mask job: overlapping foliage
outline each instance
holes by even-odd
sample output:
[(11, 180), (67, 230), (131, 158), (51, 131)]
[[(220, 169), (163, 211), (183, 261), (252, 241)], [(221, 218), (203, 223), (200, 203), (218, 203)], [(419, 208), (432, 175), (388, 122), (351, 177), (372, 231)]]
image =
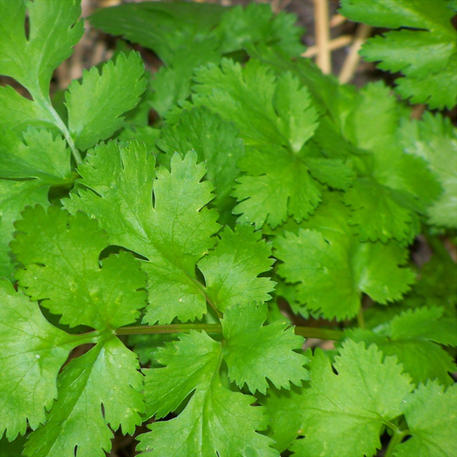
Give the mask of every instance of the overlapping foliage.
[[(275, 457), (286, 451), (298, 457), (372, 457), (386, 444), (385, 457), (453, 457), (457, 448), (457, 387), (453, 378), (457, 340), (457, 266), (441, 242), (457, 230), (457, 130), (443, 114), (426, 112), (421, 120), (411, 120), (411, 107), (379, 81), (358, 90), (323, 74), (302, 55), (301, 32), (290, 14), (273, 15), (267, 5), (227, 8), (201, 3), (138, 3), (100, 10), (90, 19), (93, 26), (153, 50), (165, 64), (150, 80), (140, 55), (122, 45), (111, 60), (85, 73), (58, 97), (50, 96), (51, 74), (70, 53), (84, 31), (78, 0), (0, 1), (0, 73), (15, 80), (23, 90), (0, 86), (0, 345), (0, 454), (34, 457), (101, 457), (110, 450), (113, 433), (133, 434), (145, 422), (150, 430), (139, 435), (138, 452), (151, 457)], [(342, 12), (352, 19), (379, 26), (403, 29), (370, 39), (362, 52), (367, 59), (382, 61), (381, 68), (403, 72), (396, 89), (403, 98), (441, 108), (455, 106), (455, 30), (450, 23), (456, 3), (445, 0), (343, 0)], [(435, 252), (419, 269), (411, 260), (411, 245), (421, 235)], [(337, 338), (335, 351), (303, 351), (304, 335)], [(298, 318), (309, 319), (316, 328), (293, 327)], [(159, 119), (150, 126), (147, 114), (153, 108)]]

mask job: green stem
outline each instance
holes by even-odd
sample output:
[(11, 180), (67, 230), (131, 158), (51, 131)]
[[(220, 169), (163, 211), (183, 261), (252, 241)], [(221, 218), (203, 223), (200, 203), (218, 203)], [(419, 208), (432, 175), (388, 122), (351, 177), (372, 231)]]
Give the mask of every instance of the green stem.
[(203, 330), (209, 333), (221, 333), (222, 329), (220, 324), (170, 324), (168, 325), (159, 325), (147, 326), (149, 325), (123, 327), (116, 330), (116, 335), (127, 335), (150, 334), (155, 334), (178, 333), (185, 332), (193, 330)]
[[(222, 333), (222, 328), (220, 324), (170, 324), (168, 325), (157, 325), (149, 326), (145, 325), (139, 326), (133, 326), (123, 327), (116, 330), (116, 335), (158, 334), (187, 332), (193, 330), (203, 330), (209, 333)], [(337, 330), (311, 327), (297, 326), (294, 329), (296, 334), (299, 335), (310, 338), (316, 338), (328, 340), (340, 340), (343, 336), (343, 332)]]
[(99, 339), (100, 335), (100, 331), (91, 331), (86, 333), (80, 334), (67, 334), (67, 341), (65, 342), (70, 343), (76, 345), (80, 345), (93, 343), (97, 343)]
[(397, 428), (396, 428), (392, 430), (393, 434), (388, 446), (384, 455), (384, 457), (392, 457), (395, 449), (398, 444), (400, 444), (404, 437), (409, 434), (409, 430), (401, 430)]
[(76, 164), (77, 165), (81, 164), (82, 158), (78, 150), (75, 145), (70, 133), (67, 127), (59, 115), (54, 108), (52, 104), (49, 99), (42, 97), (36, 97), (35, 100), (36, 102), (49, 112), (56, 126), (62, 133), (70, 149)]
[(338, 330), (324, 328), (314, 327), (298, 326), (294, 327), (295, 334), (308, 338), (315, 338), (325, 340), (339, 340), (343, 338), (344, 334), (342, 331)]

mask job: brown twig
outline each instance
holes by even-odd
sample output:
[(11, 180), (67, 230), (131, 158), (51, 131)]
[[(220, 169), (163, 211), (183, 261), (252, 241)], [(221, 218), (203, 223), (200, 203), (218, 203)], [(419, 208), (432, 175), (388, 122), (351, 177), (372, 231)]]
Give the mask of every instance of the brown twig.
[(358, 28), (353, 42), (351, 46), (348, 54), (339, 75), (339, 79), (341, 83), (346, 83), (350, 81), (353, 77), (356, 71), (360, 58), (359, 51), (362, 45), (370, 34), (372, 29), (371, 27), (365, 24), (361, 24)]
[[(332, 51), (345, 46), (352, 42), (352, 36), (348, 35), (343, 35), (330, 41), (328, 45), (328, 50)], [(311, 46), (301, 55), (304, 57), (308, 57), (308, 58), (316, 56), (318, 53), (318, 47), (316, 46)]]
[(422, 115), (426, 109), (426, 106), (423, 104), (418, 104), (413, 107), (410, 115), (411, 119), (419, 119), (423, 116)]
[(342, 14), (336, 14), (330, 19), (329, 24), (330, 28), (333, 28), (338, 26), (344, 23), (347, 19), (346, 17), (341, 15)]
[(331, 53), (329, 47), (330, 38), (329, 23), (328, 0), (314, 0), (314, 11), (315, 25), (316, 45), (318, 50), (316, 62), (323, 73), (327, 74), (331, 73)]

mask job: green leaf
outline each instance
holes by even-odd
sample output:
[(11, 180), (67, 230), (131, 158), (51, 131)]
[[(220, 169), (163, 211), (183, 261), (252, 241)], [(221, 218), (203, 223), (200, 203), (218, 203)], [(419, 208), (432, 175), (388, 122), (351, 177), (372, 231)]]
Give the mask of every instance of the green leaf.
[(18, 233), (13, 244), (13, 250), (18, 259), (25, 267), (16, 273), (20, 283), (31, 297), (37, 300), (43, 300), (42, 305), (49, 309), (52, 313), (62, 315), (61, 322), (73, 326), (83, 324), (99, 329), (119, 327), (134, 322), (139, 316), (139, 310), (145, 305), (146, 293), (140, 289), (145, 288), (146, 278), (140, 268), (139, 263), (130, 253), (122, 252), (99, 261), (100, 252), (109, 245), (107, 234), (99, 229), (97, 223), (81, 212), (73, 216), (57, 207), (51, 207), (47, 210), (37, 206), (25, 210), (23, 217), (16, 225)]
[(414, 103), (426, 103), (432, 108), (452, 108), (457, 102), (457, 33), (451, 22), (454, 13), (448, 1), (423, 0), (419, 2), (412, 2), (408, 0), (343, 0), (341, 13), (352, 20), (383, 28), (404, 28), (404, 30), (389, 32), (368, 40), (362, 49), (361, 54), (367, 61), (381, 61), (378, 65), (381, 69), (393, 72), (401, 72), (404, 76), (397, 79), (397, 90), (403, 98), (408, 98)]
[(221, 47), (224, 54), (244, 49), (252, 55), (253, 51), (263, 52), (265, 48), (271, 48), (290, 57), (298, 57), (305, 51), (300, 39), (303, 34), (303, 29), (295, 25), (296, 17), (283, 11), (273, 15), (271, 5), (251, 3), (244, 8), (239, 5), (225, 11), (215, 32), (221, 37)]
[(158, 349), (156, 359), (163, 367), (145, 370), (145, 387), (146, 409), (148, 415), (158, 418), (163, 418), (171, 412), (176, 411), (183, 401), (198, 387), (214, 374), (218, 368), (220, 348), (218, 343), (210, 338), (206, 333), (193, 331), (187, 334), (180, 335), (179, 340), (168, 344)]
[(135, 426), (141, 423), (140, 414), (143, 410), (142, 386), (143, 377), (138, 370), (139, 366), (136, 356), (125, 347), (116, 336), (99, 343), (85, 354), (71, 361), (64, 369), (58, 379), (59, 398), (50, 412), (45, 425), (31, 434), (25, 446), (25, 455), (32, 457), (58, 457), (74, 455), (78, 457), (103, 457), (111, 448), (111, 441), (114, 431), (121, 427), (123, 433), (134, 434)]
[(296, 441), (292, 448), (299, 457), (322, 455), (329, 457), (354, 457), (373, 456), (381, 446), (379, 438), (386, 423), (402, 414), (403, 400), (412, 389), (408, 375), (402, 374), (402, 368), (393, 357), (384, 357), (374, 344), (367, 348), (362, 344), (348, 341), (343, 344), (333, 365), (335, 373), (327, 356), (321, 351), (316, 352), (311, 365), (310, 388), (304, 390), (300, 406), (304, 411), (303, 431), (304, 439)]
[(44, 130), (29, 129), (24, 132), (22, 140), (12, 132), (2, 132), (2, 141), (0, 145), (0, 215), (1, 219), (0, 234), (1, 238), (0, 249), (0, 276), (12, 277), (13, 264), (9, 248), (9, 244), (12, 239), (14, 230), (13, 222), (18, 219), (25, 206), (36, 204), (48, 205), (48, 194), (51, 187), (56, 186), (65, 186), (71, 183), (73, 179), (70, 166), (70, 153), (62, 139)]
[(1, 238), (0, 245), (0, 276), (12, 279), (14, 268), (14, 260), (10, 251), (9, 245), (13, 237), (14, 229), (14, 221), (17, 220), (21, 212), (25, 206), (38, 203), (44, 206), (49, 204), (48, 199), (48, 187), (43, 185), (39, 180), (25, 180), (11, 181), (2, 179), (0, 182), (0, 234)]
[[(10, 86), (0, 86), (0, 127), (4, 132), (13, 131), (18, 133), (30, 126), (37, 127), (54, 127), (54, 120), (47, 109), (33, 101), (21, 96), (17, 91)], [(3, 137), (1, 141), (3, 142)]]
[(248, 52), (266, 52), (273, 49), (291, 56), (298, 56), (304, 51), (300, 41), (301, 29), (294, 26), (295, 16), (282, 12), (274, 16), (270, 7), (266, 5), (251, 4), (245, 8), (240, 7), (228, 8), (213, 4), (154, 2), (145, 2), (138, 5), (123, 5), (113, 8), (100, 9), (91, 18), (92, 24), (110, 34), (121, 35), (154, 51), (165, 64), (154, 76), (153, 87), (155, 91), (153, 98), (153, 106), (160, 115), (166, 116), (174, 104), (181, 105), (189, 95), (193, 70), (198, 67), (212, 62), (217, 63), (224, 54), (235, 53), (244, 50)]
[(273, 228), (278, 226), (286, 220), (288, 215), (293, 216), (296, 221), (300, 221), (310, 215), (321, 200), (321, 185), (311, 177), (308, 166), (297, 158), (288, 157), (281, 151), (267, 150), (263, 151), (251, 151), (248, 158), (240, 166), (248, 173), (238, 178), (238, 184), (233, 193), (239, 202), (232, 211), (240, 216), (239, 220), (243, 223), (254, 223), (255, 227), (260, 228), (266, 223)]
[(357, 231), (363, 240), (376, 240), (387, 241), (394, 238), (402, 242), (411, 242), (419, 231), (419, 217), (426, 214), (427, 209), (441, 193), (441, 187), (427, 166), (426, 160), (405, 152), (398, 140), (399, 126), (409, 118), (409, 112), (392, 95), (384, 84), (374, 83), (366, 86), (351, 98), (345, 100), (345, 112), (339, 121), (343, 123), (342, 134), (358, 148), (371, 151), (365, 159), (367, 169), (348, 191), (345, 195), (345, 202), (352, 208), (351, 223), (357, 227)]
[(294, 334), (294, 330), (285, 323), (277, 321), (264, 325), (267, 317), (267, 308), (263, 305), (255, 305), (251, 303), (243, 306), (232, 306), (225, 311), (222, 322), (223, 334), (225, 339), (224, 358), (227, 364), (229, 378), (241, 388), (246, 384), (251, 393), (258, 391), (265, 394), (268, 387), (267, 378), (277, 388), (290, 388), (290, 384), (300, 385), (301, 381), (307, 378), (307, 372), (303, 366), (308, 360), (302, 355), (296, 352), (303, 343), (302, 337)]
[(218, 61), (220, 57), (220, 40), (216, 35), (213, 30), (225, 9), (218, 5), (210, 4), (144, 2), (140, 4), (129, 4), (111, 8), (105, 8), (101, 9), (91, 16), (91, 22), (94, 26), (114, 35), (122, 35), (130, 40), (154, 51), (166, 65), (153, 75), (152, 87), (154, 91), (152, 98), (152, 104), (155, 110), (163, 117), (174, 104), (180, 104), (189, 96), (193, 69), (201, 65)]
[(443, 317), (443, 309), (435, 307), (423, 307), (404, 311), (397, 315), (390, 321), (376, 327), (373, 331), (358, 329), (347, 331), (347, 336), (354, 340), (369, 343), (375, 343), (385, 355), (395, 355), (416, 384), (432, 379), (438, 380), (441, 384), (446, 385), (452, 384), (453, 380), (449, 373), (454, 372), (457, 368), (451, 355), (438, 344), (457, 346), (457, 320)]
[(328, 193), (324, 202), (310, 220), (297, 226), (286, 225), (283, 232), (274, 239), (275, 255), (282, 263), (278, 267), (278, 274), (292, 284), (296, 284), (299, 296), (309, 310), (321, 313), (325, 318), (342, 320), (356, 315), (360, 307), (362, 294), (365, 293), (378, 302), (384, 304), (399, 299), (409, 288), (414, 279), (414, 274), (410, 269), (402, 267), (406, 262), (408, 254), (406, 249), (392, 242), (388, 244), (366, 242), (362, 242), (352, 233), (348, 224), (348, 212), (337, 196)]
[(254, 222), (256, 227), (260, 227), (266, 222), (274, 227), (284, 221), (289, 213), (298, 220), (305, 218), (316, 207), (320, 200), (320, 185), (312, 179), (302, 149), (305, 144), (312, 136), (317, 126), (317, 112), (311, 102), (310, 94), (305, 87), (301, 87), (298, 80), (288, 72), (276, 77), (269, 67), (256, 61), (251, 61), (244, 67), (224, 58), (220, 66), (210, 65), (197, 70), (193, 101), (197, 105), (203, 105), (219, 114), (222, 118), (235, 123), (247, 147), (246, 156), (240, 163), (240, 168), (247, 174), (239, 178), (234, 194), (240, 203), (234, 209), (234, 214), (242, 214), (241, 218), (242, 222)]
[(300, 433), (303, 420), (303, 411), (300, 406), (303, 393), (301, 388), (292, 387), (289, 391), (283, 389), (279, 390), (272, 388), (269, 389), (266, 397), (260, 399), (260, 403), (264, 406), (269, 426), (268, 433), (275, 441), (275, 446), (281, 453), (289, 448), (292, 443)]
[(421, 121), (404, 122), (400, 130), (400, 139), (402, 147), (409, 153), (425, 159), (429, 164), (430, 168), (437, 176), (444, 192), (428, 210), (431, 224), (453, 228), (457, 227), (457, 129), (453, 127), (449, 120), (438, 114), (434, 116), (426, 111)]
[(223, 384), (219, 371), (221, 360), (221, 345), (203, 333), (192, 332), (187, 335), (181, 336), (179, 341), (165, 347), (158, 358), (165, 367), (149, 370), (146, 375), (146, 395), (151, 399), (149, 404), (152, 411), (162, 418), (168, 411), (175, 410), (191, 393), (191, 397), (178, 417), (165, 421), (156, 421), (149, 425), (151, 431), (139, 437), (140, 442), (139, 449), (145, 455), (186, 457), (191, 455), (198, 457), (212, 457), (216, 454), (221, 457), (230, 457), (237, 455), (244, 457), (273, 457), (279, 455), (270, 446), (271, 440), (265, 436), (255, 432), (264, 428), (263, 408), (250, 406), (256, 399), (231, 390)]
[(182, 111), (175, 123), (166, 125), (161, 131), (161, 135), (158, 145), (161, 150), (167, 153), (166, 159), (158, 159), (164, 161), (171, 157), (173, 153), (178, 152), (184, 154), (190, 151), (196, 151), (199, 161), (204, 161), (207, 169), (207, 178), (214, 184), (216, 196), (214, 202), (220, 213), (231, 212), (235, 200), (231, 197), (235, 179), (240, 173), (237, 165), (240, 159), (244, 154), (244, 146), (238, 135), (237, 129), (230, 123), (222, 120), (219, 116), (202, 107)]
[(75, 80), (69, 87), (65, 95), (65, 103), (68, 110), (68, 123), (70, 132), (78, 148), (85, 150), (95, 145), (98, 141), (107, 139), (123, 126), (124, 120), (123, 114), (132, 109), (139, 103), (141, 96), (146, 88), (147, 82), (144, 76), (144, 65), (139, 53), (132, 52), (128, 54), (119, 54), (114, 61), (109, 61), (102, 66), (100, 73), (96, 66), (84, 72), (81, 81)]
[(43, 184), (52, 185), (61, 185), (71, 178), (71, 155), (64, 140), (48, 131), (29, 128), (23, 132), (22, 140), (18, 137), (7, 132), (2, 133), (2, 144), (0, 144), (0, 177), (10, 179), (39, 179)]
[(394, 339), (368, 330), (356, 329), (346, 333), (352, 340), (369, 344), (375, 343), (386, 356), (396, 356), (398, 360), (416, 384), (432, 379), (439, 381), (443, 385), (449, 385), (453, 383), (453, 379), (449, 376), (449, 372), (455, 371), (456, 366), (450, 354), (436, 344), (428, 340), (422, 340), (419, 338)]
[(409, 338), (417, 338), (429, 340), (444, 345), (457, 346), (457, 319), (453, 318), (443, 318), (443, 308), (433, 307), (424, 307), (411, 310), (407, 310), (393, 319), (391, 325), (391, 335), (394, 339)]
[(445, 389), (436, 382), (431, 382), (424, 385), (420, 385), (416, 391), (407, 397), (404, 412), (411, 438), (397, 446), (394, 453), (395, 457), (423, 456), (432, 457), (452, 457), (457, 446), (457, 439), (455, 431), (457, 427), (457, 417), (455, 413), (457, 409), (457, 384)]
[(22, 455), (22, 453), (25, 441), (25, 436), (23, 436), (18, 438), (11, 443), (5, 438), (0, 439), (0, 457), (18, 457)]
[[(362, 178), (357, 180), (351, 188), (347, 191), (344, 197), (344, 202), (351, 207), (352, 212), (350, 216), (350, 222), (356, 226), (360, 237), (366, 241), (374, 241), (378, 240), (386, 242), (393, 238), (403, 241), (411, 242), (419, 231), (419, 221), (417, 215), (410, 208), (403, 206), (402, 195), (370, 178)], [(376, 213), (376, 217), (372, 216)]]
[(268, 301), (275, 285), (268, 277), (259, 277), (260, 274), (269, 271), (273, 263), (271, 256), (271, 246), (261, 239), (261, 232), (255, 232), (249, 226), (237, 226), (233, 232), (229, 227), (225, 228), (217, 245), (212, 251), (197, 264), (205, 278), (206, 291), (212, 302), (223, 312), (233, 305), (249, 305), (256, 303)]
[(218, 24), (225, 9), (218, 5), (205, 3), (191, 3), (144, 2), (136, 4), (124, 4), (116, 7), (99, 9), (89, 18), (93, 26), (113, 35), (121, 35), (131, 41), (156, 52), (162, 61), (169, 65), (177, 59), (176, 52), (185, 45), (188, 49), (191, 54), (193, 48), (188, 46), (191, 41), (203, 41), (207, 36), (211, 37), (211, 30)]
[(22, 292), (16, 292), (8, 281), (0, 280), (0, 344), (2, 348), (0, 379), (0, 436), (6, 431), (6, 438), (11, 441), (19, 434), (24, 434), (29, 426), (34, 430), (45, 420), (45, 411), (51, 407), (57, 395), (56, 379), (61, 367), (66, 360), (71, 349), (85, 340), (78, 335), (70, 335), (52, 326), (41, 314), (38, 304), (30, 301)]
[(342, 160), (317, 157), (310, 157), (305, 160), (312, 176), (319, 181), (326, 184), (331, 188), (345, 190), (353, 183), (355, 175), (353, 168), (350, 162), (346, 162)]
[(250, 406), (254, 398), (229, 390), (217, 378), (206, 386), (206, 390), (200, 390), (195, 393), (186, 408), (177, 418), (163, 422), (156, 422), (150, 425), (151, 432), (141, 436), (139, 448), (145, 456), (165, 457), (171, 454), (177, 457), (186, 457), (190, 455), (198, 457), (212, 457), (216, 454), (222, 457), (237, 455), (244, 457), (272, 457), (280, 455), (269, 446), (271, 442), (266, 436), (256, 433), (256, 428), (260, 426), (263, 419), (260, 408)]
[[(79, 1), (75, 0), (42, 0), (35, 2), (0, 0), (0, 9), (2, 20), (0, 27), (0, 74), (12, 77), (28, 89), (34, 98), (40, 95), (48, 97), (50, 80), (55, 69), (59, 64), (71, 55), (72, 48), (79, 40), (83, 33), (83, 22), (78, 20), (81, 12)], [(28, 37), (25, 33), (25, 26), (26, 12), (29, 20), (29, 26)]]
[(312, 136), (317, 126), (317, 113), (311, 102), (308, 90), (300, 85), (298, 80), (289, 73), (284, 73), (281, 77), (276, 77), (269, 67), (256, 61), (251, 61), (244, 67), (228, 59), (223, 59), (220, 66), (211, 65), (201, 68), (196, 71), (193, 101), (196, 105), (204, 105), (219, 114), (223, 118), (235, 123), (247, 145), (252, 146), (270, 146), (275, 145), (290, 148), (291, 152), (298, 152), (306, 141)]
[(148, 259), (141, 265), (148, 276), (148, 288), (150, 292), (150, 306), (146, 309), (145, 322), (170, 323), (176, 317), (182, 320), (191, 320), (202, 316), (206, 311), (206, 300), (203, 286), (195, 278), (195, 265), (215, 243), (211, 236), (218, 231), (217, 214), (205, 207), (213, 197), (211, 184), (201, 181), (206, 172), (204, 165), (196, 163), (196, 154), (190, 153), (183, 158), (176, 154), (171, 160), (171, 171), (163, 167), (158, 169), (155, 180), (154, 158), (141, 144), (134, 142), (122, 147), (112, 141), (89, 152), (86, 162), (79, 167), (81, 185), (64, 204), (72, 213), (81, 210), (96, 218), (109, 237), (109, 244), (125, 247)]

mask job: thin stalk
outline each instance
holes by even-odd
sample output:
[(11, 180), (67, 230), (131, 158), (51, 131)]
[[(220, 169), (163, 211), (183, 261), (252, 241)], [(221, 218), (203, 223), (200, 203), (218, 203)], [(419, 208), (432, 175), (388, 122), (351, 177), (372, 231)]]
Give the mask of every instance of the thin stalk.
[(219, 319), (222, 318), (223, 314), (218, 310), (216, 306), (211, 299), (206, 293), (203, 288), (202, 289), (205, 294), (206, 301), (208, 304), (213, 310)]
[[(220, 324), (194, 324), (180, 324), (158, 325), (146, 326), (148, 325), (121, 327), (114, 332), (119, 335), (157, 334), (178, 333), (187, 332), (193, 330), (203, 330), (209, 333), (222, 333), (222, 328)], [(294, 329), (296, 334), (299, 335), (310, 338), (315, 338), (327, 340), (340, 340), (343, 336), (343, 332), (338, 330), (312, 327), (296, 326)]]
[(362, 45), (370, 34), (372, 29), (369, 25), (361, 24), (358, 28), (353, 42), (350, 48), (339, 75), (339, 81), (342, 83), (346, 83), (350, 81), (354, 75), (356, 71), (360, 58), (359, 51)]
[(122, 327), (116, 330), (116, 335), (127, 335), (150, 334), (157, 334), (178, 333), (187, 332), (193, 330), (203, 330), (209, 333), (221, 333), (222, 329), (220, 324), (171, 324), (167, 325), (157, 325), (149, 326), (147, 325)]
[(325, 340), (338, 340), (342, 339), (344, 334), (342, 331), (338, 330), (324, 328), (314, 327), (298, 326), (294, 327), (295, 334), (308, 338), (313, 338)]
[(385, 455), (384, 453), (384, 457), (392, 457), (395, 449), (398, 444), (400, 444), (404, 437), (409, 434), (409, 430), (404, 430), (402, 431), (398, 429), (394, 429), (393, 434), (388, 446)]
[(40, 98), (35, 98), (35, 101), (41, 105), (45, 109), (49, 112), (56, 126), (62, 133), (67, 143), (70, 148), (71, 152), (77, 166), (82, 163), (82, 158), (78, 150), (75, 145), (70, 133), (67, 127), (58, 114), (48, 99), (42, 97)]
[(316, 45), (318, 49), (316, 63), (323, 73), (327, 74), (331, 73), (331, 53), (329, 47), (330, 38), (329, 15), (328, 0), (314, 0), (314, 12), (316, 36)]
[(360, 306), (357, 316), (357, 320), (359, 328), (364, 329), (365, 327), (365, 321), (363, 312), (363, 308), (361, 307)]

